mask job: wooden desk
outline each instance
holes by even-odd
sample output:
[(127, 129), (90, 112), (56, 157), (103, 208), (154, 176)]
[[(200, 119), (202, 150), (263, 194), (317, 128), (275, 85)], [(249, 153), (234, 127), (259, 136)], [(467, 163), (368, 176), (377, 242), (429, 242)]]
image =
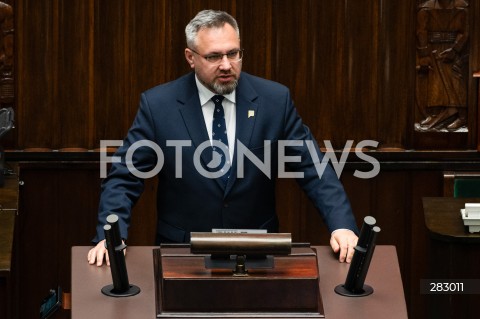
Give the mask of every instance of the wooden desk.
[(0, 318), (10, 318), (12, 307), (11, 305), (12, 301), (11, 277), (12, 259), (12, 253), (14, 233), (15, 219), (17, 213), (18, 203), (18, 179), (17, 175), (13, 175), (9, 176), (5, 176), (5, 185), (0, 188)]
[[(463, 222), (460, 213), (460, 209), (465, 207), (465, 203), (480, 203), (480, 198), (472, 199), (445, 197), (434, 198), (423, 198), (423, 203), (425, 219), (425, 223), (431, 238), (429, 245), (430, 264), (429, 277), (424, 279), (435, 279), (452, 281), (466, 279), (478, 279), (480, 266), (480, 233), (469, 233)], [(478, 303), (480, 299), (479, 295), (450, 294), (452, 295), (427, 295), (428, 309), (430, 318), (478, 318)]]
[(480, 233), (469, 233), (464, 225), (460, 212), (460, 209), (465, 208), (465, 203), (480, 203), (480, 198), (464, 199), (466, 198), (438, 197), (428, 197), (423, 199), (424, 214), (426, 226), (433, 238), (444, 241), (462, 243), (480, 243)]
[[(138, 286), (142, 289), (139, 295), (126, 298), (113, 298), (105, 296), (101, 293), (101, 288), (112, 281), (109, 268), (105, 266), (99, 267), (89, 265), (86, 260), (87, 253), (90, 247), (72, 247), (72, 319), (120, 318), (155, 318), (155, 304), (153, 258), (152, 247), (129, 247), (126, 257), (129, 279), (130, 283)], [(398, 261), (395, 246), (377, 246), (372, 261), (366, 283), (374, 287), (374, 293), (368, 297), (350, 298), (338, 295), (333, 291), (336, 285), (344, 283), (350, 265), (344, 263), (340, 264), (332, 253), (330, 247), (316, 246), (319, 258), (320, 287), (326, 319), (363, 318), (380, 318), (403, 319), (407, 318), (407, 313)]]

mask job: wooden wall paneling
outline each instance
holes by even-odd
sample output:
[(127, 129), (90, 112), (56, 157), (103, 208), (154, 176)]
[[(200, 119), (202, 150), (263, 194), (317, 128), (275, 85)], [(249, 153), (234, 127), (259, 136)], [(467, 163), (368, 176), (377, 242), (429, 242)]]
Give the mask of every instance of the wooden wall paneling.
[(184, 1), (166, 1), (166, 11), (165, 22), (166, 26), (164, 42), (165, 42), (165, 81), (171, 81), (186, 73), (192, 71), (185, 60), (184, 51), (186, 46), (185, 39), (185, 32), (184, 32), (186, 24), (192, 19), (194, 14), (202, 8), (204, 4), (199, 1), (185, 3)]
[(379, 244), (396, 245), (399, 262), (403, 271), (408, 253), (409, 229), (410, 228), (408, 214), (411, 208), (411, 196), (409, 184), (410, 180), (407, 173), (400, 171), (383, 171), (372, 180), (375, 184), (371, 200), (375, 206), (372, 214), (376, 219), (381, 231), (378, 236), (377, 243)]
[(377, 132), (378, 113), (383, 112), (377, 100), (379, 91), (378, 80), (381, 63), (378, 58), (380, 47), (380, 10), (381, 6), (379, 2), (352, 1), (346, 2), (326, 2), (319, 1), (310, 3), (308, 18), (309, 22), (307, 42), (309, 43), (309, 63), (307, 69), (307, 95), (310, 103), (306, 109), (307, 119), (313, 118), (315, 123), (312, 130), (318, 139), (330, 139), (337, 150), (344, 147), (346, 140), (352, 139), (357, 142), (363, 139), (375, 139)]
[(415, 13), (415, 0), (403, 1), (397, 1), (381, 0), (379, 8), (379, 19), (378, 23), (379, 35), (379, 47), (377, 56), (378, 62), (378, 80), (376, 84), (378, 97), (378, 128), (374, 138), (380, 143), (379, 148), (398, 148), (402, 149), (409, 148), (407, 141), (407, 131), (412, 129), (411, 113), (410, 109), (414, 103), (413, 97), (409, 92), (414, 92), (415, 74)]
[(52, 148), (58, 149), (70, 147), (83, 148), (91, 148), (89, 139), (93, 124), (93, 106), (90, 99), (90, 82), (92, 78), (90, 65), (93, 57), (89, 53), (93, 44), (90, 40), (91, 6), (92, 0), (75, 0), (71, 1), (53, 1), (53, 21), (54, 27), (53, 31), (55, 52), (54, 56), (56, 67), (52, 82), (54, 98), (52, 107), (54, 114), (54, 127), (58, 130), (54, 137)]
[(312, 132), (320, 144), (322, 140), (330, 140), (337, 148), (345, 142), (337, 139), (337, 131), (350, 129), (343, 124), (337, 125), (336, 121), (344, 118), (343, 106), (346, 102), (343, 85), (348, 81), (343, 77), (345, 65), (343, 62), (345, 54), (345, 49), (342, 36), (345, 32), (344, 14), (345, 8), (343, 2), (312, 1), (308, 19), (310, 34), (309, 39), (311, 43), (308, 54), (309, 61), (307, 65), (309, 70), (307, 74), (308, 98), (308, 104), (305, 110), (307, 119), (311, 119), (309, 125), (313, 123)]
[(98, 165), (93, 164), (83, 168), (76, 168), (75, 165), (69, 165), (59, 172), (56, 183), (58, 188), (56, 192), (56, 200), (57, 204), (54, 206), (57, 211), (58, 217), (57, 221), (58, 225), (57, 232), (58, 278), (58, 284), (62, 287), (65, 292), (71, 292), (71, 255), (70, 251), (72, 246), (81, 246), (90, 245), (94, 234), (96, 225), (98, 208), (100, 185), (100, 179), (98, 171)]
[(2, 318), (8, 318), (7, 315), (7, 311), (9, 311), (9, 307), (11, 308), (9, 304), (10, 300), (12, 300), (9, 296), (10, 293), (7, 282), (7, 278), (3, 277), (0, 277), (0, 316), (2, 316)]
[[(429, 238), (427, 244), (429, 248), (430, 256), (428, 265), (429, 269), (429, 278), (446, 278), (454, 281), (461, 278), (462, 280), (471, 279), (478, 280), (478, 271), (480, 264), (478, 260), (478, 243), (468, 243), (450, 242), (433, 238)], [(477, 294), (454, 294), (450, 295), (427, 295), (426, 308), (431, 317), (438, 318), (474, 318), (478, 317), (478, 302), (479, 298)]]
[[(307, 42), (309, 34), (308, 27), (308, 19), (302, 18), (308, 15), (308, 1), (299, 1), (295, 2), (272, 2), (272, 50), (271, 69), (272, 79), (289, 87), (291, 96), (300, 115), (309, 127), (315, 126), (314, 118), (308, 116), (307, 111), (312, 105), (308, 95), (307, 70), (310, 64), (311, 56)], [(291, 224), (282, 228), (293, 232), (293, 239), (297, 241), (305, 241), (304, 227), (305, 213), (303, 209), (305, 201), (305, 196), (294, 180), (288, 179), (281, 179), (277, 192), (280, 196), (277, 206), (279, 211), (281, 225)], [(250, 59), (256, 59), (259, 53), (255, 52)], [(253, 36), (246, 34), (244, 38)]]
[(125, 61), (127, 66), (128, 74), (125, 79), (129, 92), (124, 95), (128, 108), (127, 116), (131, 123), (137, 112), (139, 103), (140, 93), (165, 81), (165, 69), (168, 62), (165, 55), (167, 44), (165, 36), (166, 32), (166, 26), (165, 1), (135, 1), (131, 0), (127, 2), (128, 4), (128, 20), (126, 24), (126, 34), (128, 38), (128, 54)]
[(414, 171), (409, 172), (409, 179), (406, 185), (410, 190), (408, 197), (411, 202), (411, 206), (410, 210), (406, 212), (407, 223), (405, 249), (405, 263), (401, 269), (403, 270), (402, 277), (404, 283), (405, 295), (409, 313), (412, 318), (428, 318), (426, 310), (427, 299), (426, 295), (421, 295), (419, 289), (420, 279), (426, 279), (430, 278), (428, 263), (430, 257), (428, 232), (425, 225), (422, 198), (425, 197), (435, 197), (442, 196), (443, 192), (443, 176), (441, 171)]
[(17, 86), (16, 129), (18, 133), (18, 146), (22, 149), (32, 147), (50, 147), (58, 131), (51, 127), (57, 127), (55, 121), (55, 112), (52, 106), (56, 104), (53, 87), (54, 75), (57, 70), (55, 60), (56, 54), (54, 44), (55, 40), (53, 36), (54, 20), (53, 1), (43, 1), (17, 0), (15, 5), (16, 41), (16, 56), (21, 58), (16, 58), (17, 72), (16, 80)]
[[(338, 11), (336, 8), (340, 7), (339, 2), (328, 3), (325, 1), (311, 1), (308, 9), (307, 22), (307, 27), (309, 34), (309, 46), (305, 55), (307, 71), (304, 84), (307, 88), (308, 96), (309, 99), (301, 114), (305, 122), (306, 121), (320, 145), (322, 140), (326, 139), (331, 140), (334, 135), (334, 131), (342, 129), (331, 124), (332, 116), (331, 112), (337, 112), (338, 100), (339, 96), (336, 93), (341, 82), (340, 78), (336, 76), (336, 71), (343, 69), (343, 63), (336, 63), (343, 56), (343, 46), (337, 45), (339, 29), (344, 24), (337, 24), (336, 19)], [(298, 59), (293, 57), (293, 61), (285, 62), (295, 64)]]
[(35, 172), (34, 179), (32, 174), (27, 173), (19, 176), (25, 183), (20, 190), (20, 207), (16, 232), (16, 250), (18, 257), (18, 263), (15, 269), (16, 273), (16, 284), (17, 294), (19, 298), (16, 309), (18, 318), (32, 318), (38, 316), (39, 303), (48, 293), (50, 288), (54, 288), (58, 283), (59, 266), (57, 261), (61, 258), (58, 254), (58, 211), (54, 206), (55, 200), (52, 199), (51, 192), (57, 189), (55, 184), (56, 180), (52, 172)]
[[(450, 274), (451, 266), (449, 262), (444, 262), (452, 260), (452, 255), (451, 244), (431, 238), (428, 238), (426, 242), (429, 252), (429, 261), (427, 265), (427, 270), (430, 274), (429, 278), (454, 278), (445, 274)], [(451, 303), (453, 295), (424, 295), (425, 307), (425, 312), (429, 314), (433, 318), (450, 318), (455, 317), (455, 310), (451, 308)], [(462, 264), (465, 260), (465, 256), (461, 256)], [(465, 300), (466, 295), (459, 295)], [(433, 271), (429, 270), (434, 267)], [(461, 279), (465, 277), (457, 277)], [(468, 309), (463, 309), (463, 312)], [(469, 316), (464, 318), (470, 318)]]
[[(288, 85), (301, 114), (317, 138), (333, 140), (335, 148), (341, 148), (347, 139), (374, 139), (380, 141), (382, 146), (404, 147), (406, 136), (411, 136), (406, 148), (424, 148), (434, 144), (439, 138), (412, 134), (411, 119), (414, 95), (411, 64), (414, 56), (414, 23), (417, 3), (413, 0), (401, 2), (383, 0), (371, 1), (305, 1), (220, 1), (216, 0), (190, 1), (122, 1), (114, 4), (110, 1), (18, 0), (16, 7), (16, 49), (18, 74), (16, 78), (18, 97), (17, 122), (18, 148), (40, 147), (55, 148), (75, 147), (96, 148), (100, 140), (123, 138), (136, 112), (139, 93), (148, 87), (174, 79), (190, 70), (183, 57), (185, 24), (202, 8), (225, 9), (238, 18), (242, 31), (242, 44), (246, 50), (244, 70)], [(472, 80), (469, 95), (472, 131), (476, 129), (476, 99), (478, 89)], [(477, 38), (476, 21), (480, 16), (478, 3), (470, 2), (472, 39)], [(471, 68), (479, 68), (478, 41), (472, 41)], [(476, 136), (469, 134), (468, 147), (475, 145)], [(464, 140), (460, 135), (453, 135), (455, 140)]]
[(94, 32), (95, 42), (95, 70), (94, 85), (95, 121), (96, 127), (92, 142), (94, 147), (98, 147), (101, 139), (123, 139), (132, 123), (138, 109), (140, 93), (158, 84), (165, 82), (165, 69), (169, 62), (166, 58), (166, 24), (165, 1), (124, 1), (120, 6), (112, 5), (108, 2), (95, 2)]
[(270, 79), (272, 78), (272, 45), (273, 23), (272, 12), (273, 0), (268, 0), (264, 1), (246, 0), (244, 1), (237, 1), (237, 5), (235, 17), (240, 27), (241, 45), (244, 50), (244, 58), (242, 62), (242, 70), (254, 75)]
[[(298, 107), (305, 120), (317, 138), (331, 140), (335, 148), (343, 148), (346, 139), (358, 139), (374, 135), (371, 131), (375, 129), (375, 111), (376, 105), (373, 86), (376, 63), (376, 29), (374, 24), (376, 11), (363, 3), (354, 1), (347, 4), (343, 2), (311, 2), (295, 3), (295, 8), (288, 8), (288, 4), (276, 9), (289, 13), (284, 17), (274, 15), (274, 21), (281, 25), (285, 25), (284, 21), (290, 22), (284, 32), (276, 32), (276, 55), (274, 79), (284, 83), (291, 88)], [(307, 19), (302, 18), (302, 9), (307, 11)], [(296, 35), (292, 38), (286, 37), (290, 34)]]
[(86, 1), (74, 0), (67, 3), (60, 1), (19, 1), (16, 12), (18, 32), (16, 50), (17, 56), (22, 57), (17, 63), (18, 67), (17, 85), (18, 97), (17, 127), (19, 131), (18, 148), (43, 147), (57, 149), (69, 147), (88, 147), (91, 139), (93, 105), (91, 99), (92, 65), (91, 18), (93, 0)]
[(337, 127), (345, 128), (336, 132), (336, 139), (341, 143), (350, 139), (356, 140), (369, 139), (374, 139), (378, 124), (377, 114), (378, 110), (377, 92), (378, 70), (379, 64), (377, 58), (379, 29), (378, 31), (379, 8), (378, 1), (365, 1), (346, 1), (344, 20), (345, 26), (344, 42), (345, 52), (343, 63), (345, 64), (344, 73), (336, 76), (341, 76), (346, 97), (345, 105), (339, 105), (343, 115), (337, 113), (334, 122)]
[(291, 96), (299, 113), (308, 126), (315, 125), (305, 113), (307, 109), (311, 106), (308, 96), (307, 80), (307, 70), (311, 58), (311, 54), (308, 50), (307, 40), (308, 38), (308, 19), (302, 18), (308, 15), (308, 1), (302, 0), (303, 1), (289, 2), (274, 3), (272, 11), (272, 17), (274, 22), (273, 31), (273, 50), (272, 54), (275, 58), (273, 60), (273, 68), (272, 72), (274, 80), (287, 86), (291, 91)]
[[(41, 300), (46, 296), (51, 288), (56, 288), (59, 284), (66, 292), (70, 292), (70, 273), (71, 269), (70, 252), (72, 245), (89, 245), (95, 230), (99, 193), (99, 183), (98, 164), (92, 166), (87, 164), (82, 167), (75, 164), (57, 164), (24, 166), (21, 167), (20, 178), (24, 183), (20, 190), (20, 208), (16, 233), (16, 252), (18, 257), (15, 272), (16, 289), (18, 318), (33, 318), (38, 317), (38, 311)], [(54, 318), (68, 318), (68, 312), (60, 311)]]
[(43, 147), (57, 149), (67, 147), (84, 147), (88, 145), (92, 122), (91, 114), (93, 106), (89, 102), (89, 92), (91, 76), (89, 72), (92, 57), (89, 53), (91, 46), (89, 39), (90, 11), (89, 7), (93, 0), (86, 1), (74, 0), (67, 3), (60, 1), (36, 1), (22, 0), (17, 3), (16, 17), (17, 39), (16, 51), (17, 59), (17, 111), (18, 149)]
[(126, 87), (126, 78), (129, 74), (127, 68), (128, 49), (126, 45), (128, 36), (126, 32), (128, 24), (127, 16), (129, 15), (127, 1), (116, 1), (113, 5), (112, 1), (96, 1), (94, 11), (94, 60), (94, 85), (94, 101), (95, 105), (94, 116), (95, 125), (93, 137), (93, 141), (98, 144), (101, 139), (123, 139), (133, 120), (129, 118), (128, 105), (130, 89)]

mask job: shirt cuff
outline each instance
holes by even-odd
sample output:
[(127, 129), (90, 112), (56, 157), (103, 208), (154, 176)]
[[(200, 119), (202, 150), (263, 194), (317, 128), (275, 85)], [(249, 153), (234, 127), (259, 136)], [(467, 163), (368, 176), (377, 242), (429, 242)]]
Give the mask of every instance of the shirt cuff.
[(354, 234), (356, 233), (352, 231), (353, 230), (341, 228), (339, 229), (334, 230), (331, 234), (333, 236), (334, 233), (340, 230), (346, 230), (352, 232)]

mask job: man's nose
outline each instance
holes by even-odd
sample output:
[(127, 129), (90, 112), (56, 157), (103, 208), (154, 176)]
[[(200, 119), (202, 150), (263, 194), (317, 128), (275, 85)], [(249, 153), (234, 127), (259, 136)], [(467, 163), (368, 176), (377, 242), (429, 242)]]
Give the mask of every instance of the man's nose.
[(220, 65), (220, 68), (223, 70), (227, 70), (231, 68), (231, 62), (227, 57), (226, 55), (223, 55), (222, 58)]

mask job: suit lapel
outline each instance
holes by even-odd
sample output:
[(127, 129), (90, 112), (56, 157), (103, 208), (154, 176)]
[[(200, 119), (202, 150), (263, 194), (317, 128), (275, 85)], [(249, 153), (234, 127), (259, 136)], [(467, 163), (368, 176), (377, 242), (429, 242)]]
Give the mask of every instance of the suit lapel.
[(240, 142), (247, 147), (249, 147), (259, 107), (257, 100), (258, 95), (251, 85), (245, 73), (242, 73), (237, 87), (236, 94), (236, 144), (235, 148), (231, 174), (225, 190), (225, 196), (228, 194), (237, 178), (237, 159), (236, 161), (238, 146), (238, 142)]
[[(186, 90), (179, 90), (179, 92), (184, 92), (184, 94), (178, 95), (177, 100), (180, 105), (179, 110), (184, 121), (187, 130), (192, 141), (192, 146), (196, 149), (204, 142), (209, 140), (208, 133), (206, 128), (197, 90), (193, 72), (191, 76), (186, 78)], [(202, 152), (201, 157), (204, 165), (208, 163), (212, 160), (212, 152), (206, 150)]]

